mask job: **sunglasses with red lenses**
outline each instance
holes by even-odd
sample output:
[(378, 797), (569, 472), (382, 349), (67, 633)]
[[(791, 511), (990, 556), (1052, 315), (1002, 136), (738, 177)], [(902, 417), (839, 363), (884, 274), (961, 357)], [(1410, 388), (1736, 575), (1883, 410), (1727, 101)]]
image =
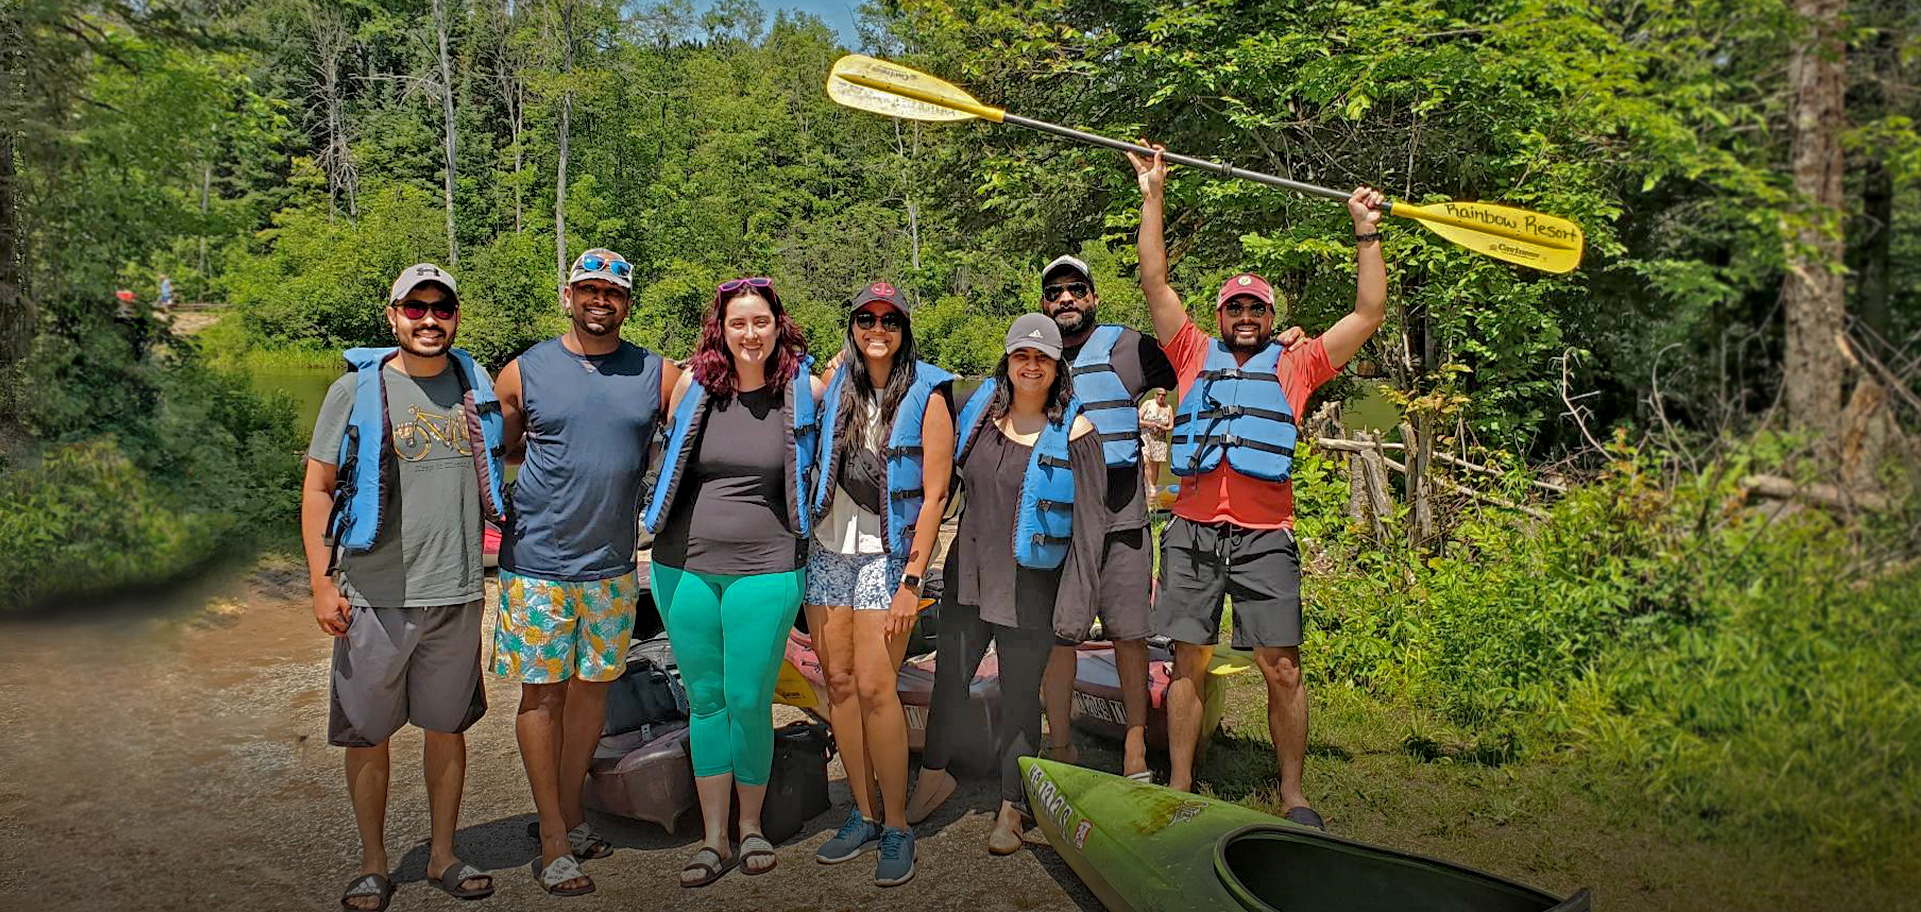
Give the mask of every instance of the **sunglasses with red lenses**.
[(424, 319), (430, 310), (438, 320), (451, 320), (459, 314), (457, 302), (449, 300), (428, 304), (411, 301), (396, 302), (396, 306), (408, 320), (417, 320)]

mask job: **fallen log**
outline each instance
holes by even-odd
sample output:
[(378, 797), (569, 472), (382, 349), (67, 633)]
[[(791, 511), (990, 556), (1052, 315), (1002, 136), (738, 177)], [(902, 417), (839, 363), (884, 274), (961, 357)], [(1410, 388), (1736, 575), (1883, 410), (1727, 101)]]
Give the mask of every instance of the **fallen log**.
[(1741, 486), (1746, 492), (1778, 500), (1797, 500), (1837, 509), (1860, 508), (1875, 511), (1886, 511), (1892, 506), (1888, 497), (1877, 493), (1850, 491), (1833, 484), (1823, 483), (1798, 484), (1789, 479), (1766, 475), (1748, 475), (1741, 480)]

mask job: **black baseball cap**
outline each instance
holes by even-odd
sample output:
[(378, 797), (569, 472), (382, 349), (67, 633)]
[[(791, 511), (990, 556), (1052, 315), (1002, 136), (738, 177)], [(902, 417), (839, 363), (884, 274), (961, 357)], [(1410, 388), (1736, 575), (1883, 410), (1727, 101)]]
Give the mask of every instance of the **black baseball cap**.
[(885, 302), (905, 314), (906, 308), (901, 300), (898, 289), (889, 282), (875, 281), (864, 288), (854, 297), (850, 305), (850, 310), (856, 310), (870, 302)]

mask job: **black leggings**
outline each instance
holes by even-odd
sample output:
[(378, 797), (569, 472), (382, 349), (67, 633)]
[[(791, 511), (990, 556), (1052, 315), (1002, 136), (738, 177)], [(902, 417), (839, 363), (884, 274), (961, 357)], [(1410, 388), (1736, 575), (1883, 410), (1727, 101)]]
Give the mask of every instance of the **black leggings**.
[(1053, 631), (1009, 627), (982, 621), (977, 606), (943, 604), (936, 658), (936, 677), (923, 756), (923, 768), (938, 770), (948, 767), (960, 738), (967, 737), (971, 683), (991, 641), (997, 645), (1002, 708), (994, 736), (1001, 776), (1002, 799), (1024, 807), (1025, 796), (1017, 758), (1037, 754), (1041, 737), (1041, 680), (1054, 644)]

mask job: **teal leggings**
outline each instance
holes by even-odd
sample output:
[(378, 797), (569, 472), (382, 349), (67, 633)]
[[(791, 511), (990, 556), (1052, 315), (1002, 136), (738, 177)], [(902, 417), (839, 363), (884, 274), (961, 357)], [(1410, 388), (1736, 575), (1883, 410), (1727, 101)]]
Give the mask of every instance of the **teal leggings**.
[(773, 746), (771, 705), (785, 646), (802, 598), (804, 570), (754, 575), (733, 575), (692, 572), (655, 562), (651, 568), (658, 604), (691, 706), (690, 736), (693, 771), (698, 778), (732, 773), (737, 783), (750, 786), (766, 785), (770, 774)]

